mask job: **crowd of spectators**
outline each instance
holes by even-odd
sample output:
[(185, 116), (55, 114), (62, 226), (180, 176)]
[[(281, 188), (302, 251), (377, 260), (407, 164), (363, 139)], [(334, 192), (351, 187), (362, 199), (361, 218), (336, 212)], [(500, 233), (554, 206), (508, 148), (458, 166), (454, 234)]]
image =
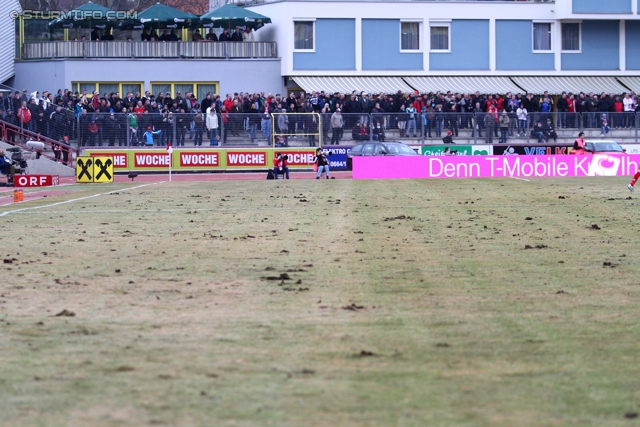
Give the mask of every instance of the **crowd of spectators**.
[[(250, 42), (254, 41), (254, 34), (251, 28), (247, 27), (236, 27), (235, 31), (230, 34), (228, 29), (224, 29), (218, 36), (212, 27), (204, 37), (200, 32), (200, 29), (193, 30), (191, 37), (191, 41), (202, 42)], [(140, 34), (140, 41), (157, 41), (176, 42), (181, 40), (174, 29), (163, 29), (160, 35), (157, 30), (153, 29), (148, 32), (145, 28)], [(109, 28), (102, 31), (95, 29), (90, 33), (90, 41), (114, 41), (114, 37)], [(74, 41), (87, 41), (84, 35), (79, 39), (74, 39)], [(133, 41), (133, 38), (129, 37), (127, 41)]]
[[(184, 146), (187, 139), (195, 145), (217, 145), (231, 137), (241, 137), (254, 143), (261, 138), (269, 143), (274, 128), (278, 144), (286, 146), (292, 138), (307, 138), (310, 146), (317, 145), (317, 135), (323, 134), (323, 144), (339, 144), (349, 130), (353, 140), (384, 140), (391, 129), (406, 138), (457, 138), (461, 129), (469, 129), (472, 136), (491, 143), (494, 137), (505, 143), (508, 136), (535, 138), (542, 142), (557, 138), (556, 128), (600, 128), (604, 136), (612, 128), (632, 128), (636, 126), (636, 112), (640, 108), (635, 93), (611, 94), (563, 93), (554, 99), (546, 92), (541, 96), (508, 93), (504, 95), (462, 94), (440, 92), (429, 94), (408, 93), (382, 94), (355, 93), (292, 92), (287, 96), (259, 93), (237, 93), (224, 96), (209, 93), (200, 101), (193, 93), (128, 93), (121, 97), (119, 93), (73, 93), (68, 90), (29, 93), (24, 89), (7, 96), (0, 93), (0, 120), (64, 143), (68, 140), (77, 140), (79, 147), (90, 145), (165, 145), (169, 140), (176, 146)], [(7, 132), (8, 141), (15, 141), (15, 132)]]

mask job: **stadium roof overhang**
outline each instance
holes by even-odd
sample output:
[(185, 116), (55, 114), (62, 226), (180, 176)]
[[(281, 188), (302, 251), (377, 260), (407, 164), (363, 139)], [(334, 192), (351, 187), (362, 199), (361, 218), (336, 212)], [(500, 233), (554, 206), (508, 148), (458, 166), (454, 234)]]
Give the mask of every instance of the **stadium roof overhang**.
[(439, 92), (465, 93), (474, 94), (478, 92), (485, 94), (530, 93), (539, 95), (547, 91), (552, 95), (558, 95), (564, 92), (578, 93), (582, 92), (599, 94), (603, 92), (617, 94), (631, 90), (640, 92), (640, 77), (584, 76), (427, 76), (412, 77), (380, 76), (363, 77), (357, 76), (309, 76), (299, 77), (295, 76), (291, 78), (303, 89), (308, 92), (345, 93), (364, 92), (372, 94), (406, 92), (432, 93)]

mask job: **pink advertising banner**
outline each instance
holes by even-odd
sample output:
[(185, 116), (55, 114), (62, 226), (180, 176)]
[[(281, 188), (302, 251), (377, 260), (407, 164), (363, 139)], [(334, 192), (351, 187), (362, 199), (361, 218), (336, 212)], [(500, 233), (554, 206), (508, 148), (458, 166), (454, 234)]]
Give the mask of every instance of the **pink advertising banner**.
[(353, 179), (409, 179), (432, 178), (490, 178), (513, 177), (527, 178), (556, 177), (613, 176), (625, 176), (635, 174), (640, 163), (640, 155), (603, 153), (583, 155), (475, 156), (353, 156)]

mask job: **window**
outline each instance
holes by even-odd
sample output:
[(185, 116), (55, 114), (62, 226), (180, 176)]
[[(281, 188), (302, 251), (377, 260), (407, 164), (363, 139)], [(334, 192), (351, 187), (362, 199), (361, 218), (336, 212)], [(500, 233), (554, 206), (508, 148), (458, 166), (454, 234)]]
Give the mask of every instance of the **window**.
[(182, 97), (186, 97), (186, 94), (189, 93), (195, 94), (194, 89), (194, 85), (192, 84), (176, 84), (174, 88), (175, 93), (172, 95), (176, 96), (179, 91)]
[(92, 97), (93, 96), (93, 92), (95, 91), (97, 87), (97, 83), (80, 83), (79, 85), (79, 89), (76, 90), (81, 94), (83, 94), (85, 90), (86, 92), (88, 97)]
[(450, 25), (443, 23), (431, 23), (430, 25), (431, 51), (450, 51)]
[[(161, 92), (165, 94), (169, 92), (173, 98), (177, 92), (181, 92), (182, 96), (185, 97), (187, 92), (195, 94), (199, 102), (206, 97), (207, 92), (217, 93), (218, 82), (205, 82), (201, 83), (181, 82), (176, 83), (164, 82), (151, 82), (151, 92), (155, 97)], [(121, 98), (124, 98), (129, 91), (135, 96), (137, 93), (144, 94), (144, 87), (143, 83), (129, 82), (124, 83), (104, 82), (72, 82), (72, 90), (82, 93), (85, 89), (90, 98), (94, 90), (97, 90), (101, 96), (107, 94), (119, 92)]]
[(196, 96), (200, 103), (206, 98), (207, 93), (211, 92), (213, 94), (217, 94), (216, 85), (214, 84), (199, 84), (198, 87), (198, 91)]
[(101, 96), (106, 94), (108, 97), (111, 93), (115, 93), (119, 92), (119, 84), (115, 83), (116, 84), (108, 83), (102, 83), (98, 86), (100, 86), (99, 91), (99, 93)]
[(93, 95), (93, 91), (98, 91), (101, 97), (106, 93), (108, 96), (111, 92), (115, 93), (119, 92), (121, 98), (124, 98), (128, 92), (133, 92), (134, 96), (137, 92), (142, 92), (143, 83), (125, 83), (103, 82), (72, 82), (72, 91), (78, 91), (81, 95), (85, 89), (89, 98)]
[(533, 51), (551, 51), (551, 23), (533, 23)]
[(217, 93), (218, 83), (214, 82), (191, 83), (185, 82), (174, 83), (164, 82), (151, 82), (151, 92), (155, 97), (161, 92), (166, 95), (168, 92), (173, 99), (177, 96), (177, 92), (181, 92), (181, 96), (184, 98), (188, 92), (195, 95), (199, 104), (205, 99), (208, 92)]
[(419, 35), (420, 27), (420, 22), (401, 22), (401, 50), (420, 50), (420, 39)]
[(294, 21), (294, 50), (314, 50), (314, 21)]
[(155, 96), (158, 96), (162, 92), (164, 96), (165, 95), (169, 92), (172, 96), (173, 94), (171, 84), (165, 83), (161, 83), (159, 84), (155, 83), (151, 85), (151, 94)]
[(135, 96), (139, 93), (142, 94), (142, 85), (140, 84), (122, 84), (122, 89), (120, 92), (122, 98), (126, 97), (126, 94), (130, 92)]
[(569, 51), (580, 52), (580, 23), (562, 23), (562, 51)]

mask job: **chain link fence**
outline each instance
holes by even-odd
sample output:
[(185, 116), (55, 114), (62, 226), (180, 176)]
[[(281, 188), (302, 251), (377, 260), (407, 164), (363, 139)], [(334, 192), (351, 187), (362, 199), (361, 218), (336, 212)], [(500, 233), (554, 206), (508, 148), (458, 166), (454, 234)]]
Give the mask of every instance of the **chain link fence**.
[(134, 113), (83, 113), (77, 116), (67, 110), (47, 118), (36, 118), (27, 125), (15, 124), (31, 132), (59, 141), (65, 136), (78, 148), (100, 146), (126, 147), (135, 146), (161, 147), (170, 143), (175, 147), (204, 146), (250, 147), (266, 146), (313, 147), (328, 145), (349, 145), (365, 140), (399, 141), (415, 145), (427, 145), (448, 142), (471, 144), (499, 143), (572, 142), (580, 132), (585, 132), (587, 138), (619, 140), (625, 142), (637, 142), (640, 119), (636, 113), (540, 113), (455, 113), (436, 111), (413, 113), (404, 112), (363, 114), (331, 113), (279, 113), (271, 114), (222, 112), (206, 113), (196, 110), (189, 113)]

